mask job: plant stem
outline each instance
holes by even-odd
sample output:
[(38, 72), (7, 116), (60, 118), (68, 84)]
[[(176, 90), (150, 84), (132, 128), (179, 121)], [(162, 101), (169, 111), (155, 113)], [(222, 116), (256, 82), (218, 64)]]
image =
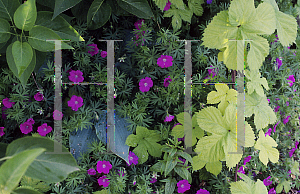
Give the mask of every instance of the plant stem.
[(0, 161), (6, 160), (12, 158), (12, 156), (8, 156), (6, 157), (0, 158)]

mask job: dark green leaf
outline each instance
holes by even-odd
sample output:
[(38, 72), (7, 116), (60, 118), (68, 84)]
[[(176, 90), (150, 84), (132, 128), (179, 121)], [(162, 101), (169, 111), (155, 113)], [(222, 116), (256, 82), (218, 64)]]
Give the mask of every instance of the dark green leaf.
[(123, 9), (134, 15), (138, 16), (139, 18), (148, 19), (149, 19), (154, 16), (148, 3), (147, 0), (117, 0), (118, 5)]
[(111, 8), (108, 3), (103, 3), (104, 0), (94, 0), (94, 1), (90, 7), (90, 8), (87, 15), (87, 24), (89, 29), (93, 30), (97, 29), (101, 27), (107, 22), (110, 17), (111, 13)]
[(5, 20), (0, 18), (0, 43), (4, 43), (8, 41), (11, 35), (10, 33), (9, 35), (10, 30), (10, 26), (9, 22)]
[(20, 188), (20, 187), (16, 189), (13, 191), (13, 194), (43, 194), (39, 192), (28, 188)]
[(55, 0), (55, 4), (54, 13), (52, 19), (56, 18), (59, 14), (71, 8), (80, 2), (82, 1), (80, 0)]
[(0, 0), (0, 18), (6, 19), (7, 20), (13, 22), (13, 17), (15, 12), (20, 5), (20, 2), (17, 0)]

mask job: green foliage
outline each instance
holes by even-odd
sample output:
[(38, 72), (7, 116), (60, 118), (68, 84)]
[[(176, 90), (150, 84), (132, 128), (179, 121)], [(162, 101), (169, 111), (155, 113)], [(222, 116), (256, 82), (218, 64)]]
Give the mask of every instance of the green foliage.
[(247, 84), (248, 94), (252, 94), (254, 90), (255, 90), (258, 95), (263, 96), (264, 96), (264, 91), (262, 87), (262, 84), (266, 90), (269, 90), (268, 83), (265, 77), (261, 78), (261, 76), (260, 72), (254, 71), (255, 70), (249, 71), (250, 70), (245, 70), (245, 75), (248, 80), (252, 80), (250, 81), (248, 81)]
[(50, 185), (46, 183), (39, 180), (35, 179), (25, 176), (23, 176), (20, 183), (22, 187), (23, 186), (27, 186), (33, 188), (33, 190), (36, 190), (40, 192), (44, 193), (50, 190), (51, 189)]
[(186, 21), (190, 23), (191, 23), (192, 13), (193, 13), (185, 4), (185, 9), (181, 9), (175, 8), (175, 7), (171, 5), (171, 8), (167, 11), (164, 13), (164, 17), (172, 17), (172, 26), (175, 32), (181, 28), (182, 24), (182, 20)]
[(238, 177), (239, 176), (245, 181), (239, 181), (231, 183), (231, 193), (234, 194), (251, 194), (255, 193), (260, 194), (267, 194), (268, 192), (266, 187), (261, 180), (258, 179), (256, 183), (250, 179), (250, 178), (245, 175), (241, 173), (238, 173)]
[(110, 5), (104, 2), (104, 0), (95, 0), (91, 5), (88, 12), (87, 17), (87, 22), (88, 28), (93, 30), (97, 29), (101, 27), (107, 22), (111, 15), (111, 9)]
[(137, 147), (132, 151), (138, 156), (139, 160), (138, 161), (140, 165), (148, 160), (148, 153), (152, 156), (156, 157), (160, 157), (162, 152), (161, 151), (161, 145), (157, 142), (161, 141), (161, 139), (160, 134), (155, 131), (151, 130), (148, 130), (148, 129), (144, 127), (138, 126), (136, 129), (136, 135), (132, 134), (127, 137), (126, 141), (126, 145), (133, 147)]
[(14, 22), (17, 28), (21, 29), (23, 33), (23, 29), (25, 31), (27, 31), (31, 30), (35, 23), (37, 17), (37, 13), (35, 0), (29, 0), (27, 1), (18, 7), (14, 14)]

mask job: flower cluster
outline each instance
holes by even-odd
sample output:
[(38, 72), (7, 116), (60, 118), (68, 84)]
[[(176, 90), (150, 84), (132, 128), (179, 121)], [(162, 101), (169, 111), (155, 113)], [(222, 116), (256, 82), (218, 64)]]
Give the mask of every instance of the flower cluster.
[[(97, 164), (97, 172), (101, 174), (101, 173), (106, 174), (108, 174), (110, 170), (112, 167), (112, 166), (109, 161), (105, 161), (105, 160), (103, 161), (98, 161)], [(109, 179), (104, 175), (100, 177), (99, 176), (98, 182), (99, 186), (108, 187), (108, 186), (110, 183)], [(90, 175), (96, 175), (96, 170), (93, 168), (91, 168), (86, 172)]]

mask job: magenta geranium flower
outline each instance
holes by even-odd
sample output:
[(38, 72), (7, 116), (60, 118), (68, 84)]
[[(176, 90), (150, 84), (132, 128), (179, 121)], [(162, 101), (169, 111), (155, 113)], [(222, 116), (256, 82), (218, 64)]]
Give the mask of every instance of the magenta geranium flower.
[(4, 130), (4, 127), (0, 127), (0, 137), (4, 135), (6, 133), (2, 130)]
[(269, 128), (267, 132), (265, 134), (265, 138), (268, 134), (269, 137), (271, 135), (272, 129), (273, 128)]
[(43, 94), (39, 92), (34, 95), (34, 99), (37, 101), (42, 101), (43, 99)]
[(277, 106), (276, 108), (275, 106), (274, 112), (278, 112), (278, 111), (280, 107), (281, 106)]
[(275, 133), (277, 125), (281, 122), (280, 121), (274, 126), (273, 131)]
[(6, 108), (11, 108), (15, 103), (16, 102), (11, 102), (9, 98), (5, 98), (5, 100), (4, 98), (2, 102), (3, 104)]
[(289, 106), (289, 102), (287, 100), (286, 105)]
[(90, 54), (92, 55), (90, 56), (92, 56), (98, 53), (99, 51), (98, 47), (97, 49), (97, 44), (90, 44), (87, 46), (91, 46), (91, 50), (87, 52)]
[(272, 178), (271, 177), (270, 175), (269, 177), (263, 180), (264, 185), (267, 186), (271, 185), (272, 183), (272, 181), (268, 179)]
[(107, 52), (105, 51), (101, 51), (101, 57), (104, 58), (107, 56)]
[(157, 63), (159, 67), (160, 66), (162, 68), (166, 68), (172, 66), (172, 62), (173, 60), (172, 56), (165, 55), (161, 55), (161, 57), (157, 59)]
[(166, 11), (170, 9), (171, 3), (169, 0), (168, 1), (165, 6), (164, 9), (164, 11)]
[(282, 65), (282, 60), (278, 58), (276, 58), (277, 68), (278, 70)]
[(245, 174), (244, 167), (242, 166), (241, 165), (238, 171), (240, 173)]
[(73, 111), (78, 111), (78, 107), (79, 108), (83, 106), (83, 101), (82, 97), (73, 95), (69, 101), (68, 102), (68, 106), (72, 108)]
[(53, 113), (53, 116), (54, 120), (62, 120), (63, 114), (63, 113), (57, 110), (56, 109)]
[(20, 129), (23, 134), (27, 134), (31, 132), (32, 130), (32, 124), (26, 121), (27, 122), (25, 122), (20, 125)]
[(40, 126), (38, 128), (37, 132), (42, 136), (46, 136), (46, 134), (50, 133), (52, 131), (52, 127), (51, 126), (47, 126), (47, 123), (45, 123)]
[(88, 171), (87, 169), (87, 173), (90, 175), (96, 175), (96, 170), (92, 168), (91, 167)]
[(269, 190), (268, 194), (276, 194), (276, 192), (274, 188), (273, 188)]
[(295, 81), (294, 75), (291, 75), (287, 78), (289, 86), (291, 87)]
[(75, 82), (82, 82), (84, 80), (83, 73), (79, 70), (76, 71), (72, 70), (73, 71), (69, 72), (70, 75), (68, 77), (70, 81)]
[(30, 118), (25, 122), (27, 122), (32, 125), (36, 122), (31, 118)]
[(151, 178), (151, 179), (150, 183), (154, 183), (158, 181), (157, 180), (156, 178)]
[(283, 121), (284, 125), (285, 124), (290, 120), (288, 119), (292, 116), (287, 116)]
[(170, 115), (166, 116), (166, 117), (164, 121), (165, 122), (171, 122), (174, 118), (174, 116), (173, 115)]
[(295, 147), (291, 149), (289, 153), (289, 157), (291, 158), (294, 153), (296, 149)]
[(112, 168), (112, 166), (109, 161), (98, 161), (97, 164), (97, 169), (98, 173), (101, 173), (108, 174), (110, 169)]
[(266, 99), (268, 100), (268, 103), (270, 103), (270, 99)]
[(129, 158), (129, 165), (127, 162), (128, 167), (129, 166), (132, 164), (137, 165), (138, 163), (138, 159), (139, 159), (133, 152), (129, 151), (128, 160)]
[(191, 185), (189, 184), (188, 180), (184, 180), (186, 179), (179, 181), (177, 184), (178, 189), (178, 193), (183, 193), (188, 190), (189, 190)]
[(210, 194), (209, 191), (201, 189), (199, 190), (198, 190), (196, 194)]
[(145, 78), (140, 80), (139, 84), (139, 88), (141, 92), (148, 92), (153, 85), (153, 82), (150, 77), (145, 77)]
[(110, 183), (109, 178), (108, 180), (106, 176), (103, 176), (99, 178), (98, 181), (99, 186), (108, 187), (109, 183)]
[(167, 79), (166, 77), (164, 80), (164, 87), (168, 87), (170, 83), (172, 80), (169, 75)]
[(211, 4), (212, 2), (212, 0), (207, 0), (207, 4)]
[(248, 156), (244, 158), (244, 165), (247, 165), (245, 164), (251, 160), (251, 156)]
[(141, 29), (139, 28), (143, 25), (141, 24), (145, 21), (142, 19), (140, 20), (138, 20), (138, 21), (134, 23), (135, 28), (139, 30)]

